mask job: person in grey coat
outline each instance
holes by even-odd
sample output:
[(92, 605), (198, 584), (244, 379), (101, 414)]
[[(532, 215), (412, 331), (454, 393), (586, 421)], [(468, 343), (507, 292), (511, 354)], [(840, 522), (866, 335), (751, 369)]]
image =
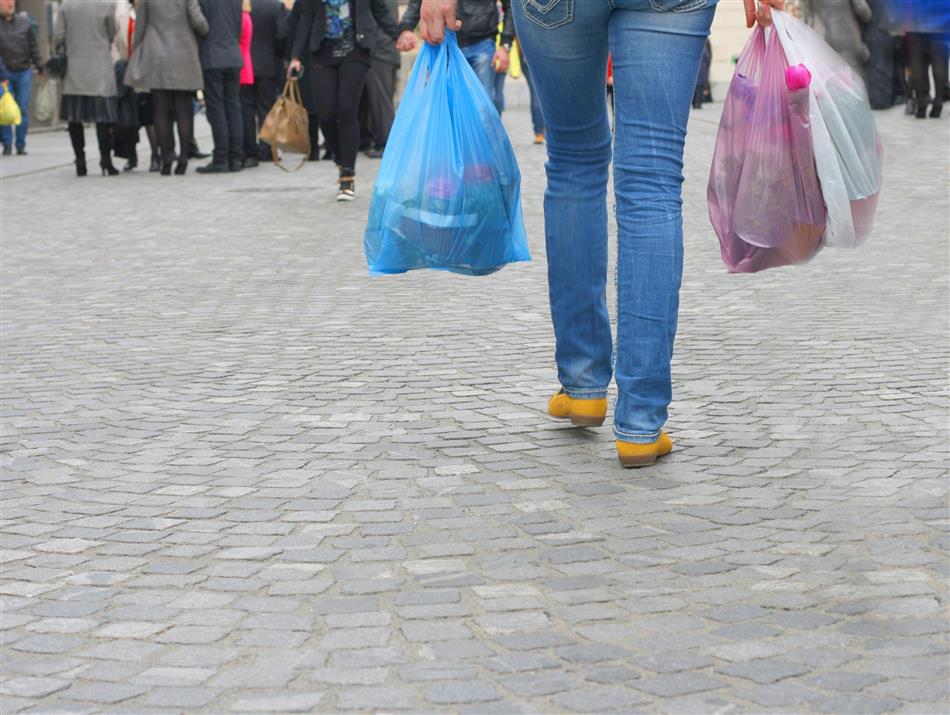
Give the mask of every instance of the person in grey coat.
[(193, 92), (203, 88), (203, 78), (199, 53), (199, 38), (208, 34), (209, 26), (197, 0), (138, 0), (136, 7), (136, 22), (132, 45), (133, 50), (125, 76), (125, 83), (139, 91), (151, 91), (155, 130), (161, 150), (161, 173), (169, 176), (174, 158), (174, 141), (172, 133), (172, 116), (177, 124), (180, 145), (183, 149), (174, 172), (179, 176), (187, 171), (187, 148), (192, 143), (194, 116), (192, 102)]
[(240, 98), (240, 73), (243, 63), (240, 42), (242, 22), (242, 0), (199, 0), (200, 5), (208, 20), (209, 31), (202, 41), (200, 53), (205, 85), (204, 89), (207, 117), (212, 129), (214, 144), (212, 163), (198, 168), (198, 173), (218, 173), (242, 170), (242, 149), (244, 129)]
[[(364, 92), (372, 130), (372, 145), (365, 154), (371, 158), (380, 158), (386, 145), (395, 115), (394, 97), (401, 63), (400, 53), (396, 48), (395, 43), (378, 25), (373, 18), (368, 29), (376, 34), (376, 46), (371, 52), (370, 68), (367, 78)], [(398, 16), (398, 0), (384, 0), (394, 17)]]
[(112, 129), (118, 118), (117, 88), (111, 53), (112, 44), (117, 30), (114, 0), (64, 0), (54, 25), (54, 43), (57, 49), (64, 50), (67, 58), (67, 68), (64, 81), (60, 116), (68, 123), (69, 134), (75, 157), (77, 176), (86, 176), (84, 123), (95, 123), (100, 154), (100, 164), (103, 174), (114, 175), (118, 174), (111, 160)]

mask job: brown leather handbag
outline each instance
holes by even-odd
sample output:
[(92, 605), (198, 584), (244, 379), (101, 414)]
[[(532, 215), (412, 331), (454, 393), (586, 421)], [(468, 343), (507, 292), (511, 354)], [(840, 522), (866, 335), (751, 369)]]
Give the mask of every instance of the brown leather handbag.
[[(267, 116), (260, 130), (260, 138), (271, 145), (273, 162), (285, 171), (298, 171), (309, 159), (311, 148), (308, 113), (302, 102), (298, 78), (290, 78), (286, 82), (282, 93)], [(279, 151), (299, 153), (303, 155), (300, 164), (293, 170), (287, 169), (282, 162)]]

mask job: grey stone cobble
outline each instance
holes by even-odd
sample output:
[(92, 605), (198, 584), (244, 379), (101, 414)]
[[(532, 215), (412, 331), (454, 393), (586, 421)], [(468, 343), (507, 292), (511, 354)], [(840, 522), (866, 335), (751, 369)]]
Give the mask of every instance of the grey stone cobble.
[[(361, 158), (358, 200), (337, 206), (332, 166), (317, 162), (290, 176), (268, 167), (217, 177), (165, 178), (139, 170), (115, 179), (73, 177), (65, 167), (28, 175), (3, 158), (3, 239), (0, 245), (0, 356), (4, 370), (0, 432), (2, 712), (167, 714), (345, 712), (567, 713), (935, 713), (947, 710), (947, 350), (946, 199), (934, 197), (948, 176), (947, 122), (913, 122), (898, 109), (877, 114), (886, 152), (885, 179), (875, 236), (858, 251), (825, 250), (811, 265), (748, 276), (727, 276), (706, 215), (705, 191), (719, 104), (692, 113), (683, 186), (686, 256), (670, 424), (676, 451), (647, 471), (620, 470), (609, 429), (573, 429), (544, 415), (545, 401), (556, 386), (543, 245), (544, 147), (534, 147), (525, 109), (505, 112), (522, 169), (525, 218), (535, 260), (477, 280), (427, 271), (391, 279), (366, 277), (360, 241), (376, 164)], [(49, 152), (70, 160), (60, 133), (35, 137)]]

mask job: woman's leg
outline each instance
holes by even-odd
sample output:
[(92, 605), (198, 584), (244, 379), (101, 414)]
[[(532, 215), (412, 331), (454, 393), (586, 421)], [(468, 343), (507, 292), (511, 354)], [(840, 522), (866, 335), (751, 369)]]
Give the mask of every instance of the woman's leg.
[(544, 207), (550, 305), (555, 334), (558, 378), (565, 392), (572, 398), (587, 399), (605, 398), (612, 374), (611, 363), (612, 343), (606, 296), (607, 264), (607, 187), (612, 140), (603, 82), (606, 75), (609, 2), (557, 1), (543, 13), (530, 3), (511, 3), (519, 39), (522, 44), (545, 121), (548, 158)]
[(171, 165), (174, 148), (173, 143), (171, 120), (171, 107), (173, 91), (169, 90), (152, 90), (153, 116), (153, 126), (163, 165)]
[(932, 117), (940, 117), (943, 101), (943, 95), (948, 79), (948, 54), (945, 36), (938, 34), (931, 34), (929, 46), (934, 82), (934, 97), (931, 114)]
[(907, 40), (908, 62), (913, 88), (915, 93), (916, 114), (917, 118), (925, 118), (930, 87), (928, 65), (926, 54), (928, 44), (926, 35), (919, 33), (907, 33)]
[(339, 71), (337, 66), (322, 65), (314, 63), (311, 69), (312, 92), (317, 111), (320, 127), (323, 133), (327, 146), (333, 155), (336, 162), (340, 164), (340, 150), (337, 117), (338, 83)]
[[(620, 0), (610, 20), (610, 44), (612, 51), (616, 113), (615, 187), (619, 244), (617, 271), (617, 355), (615, 374), (619, 395), (615, 416), (617, 439), (642, 444), (656, 441), (666, 418), (672, 392), (670, 366), (676, 329), (683, 256), (681, 193), (684, 141), (697, 72), (714, 12), (714, 6), (683, 12), (658, 12), (627, 0)], [(623, 9), (628, 2), (638, 9)], [(677, 0), (663, 0), (672, 6)]]
[(113, 142), (113, 124), (97, 122), (96, 125), (96, 132), (101, 164), (107, 164), (111, 165), (111, 157)]
[(191, 91), (177, 91), (173, 92), (173, 105), (175, 121), (177, 126), (180, 150), (179, 165), (187, 165), (188, 157), (188, 150), (192, 143), (193, 137), (194, 113)]
[(355, 175), (355, 168), (360, 139), (360, 129), (358, 115), (359, 105), (369, 68), (367, 63), (355, 60), (344, 59), (339, 68), (337, 107), (337, 119), (339, 148), (338, 161), (342, 168), (350, 170), (350, 176)]
[(72, 148), (77, 162), (84, 162), (85, 158), (84, 150), (85, 148), (84, 131), (84, 127), (82, 123), (74, 122), (68, 123), (68, 132)]

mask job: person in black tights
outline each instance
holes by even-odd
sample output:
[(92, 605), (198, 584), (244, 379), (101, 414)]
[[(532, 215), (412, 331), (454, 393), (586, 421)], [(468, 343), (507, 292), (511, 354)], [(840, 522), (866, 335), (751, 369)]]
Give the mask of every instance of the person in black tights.
[(947, 36), (936, 33), (912, 32), (907, 34), (907, 47), (910, 71), (916, 97), (916, 117), (921, 119), (926, 117), (927, 103), (930, 92), (930, 74), (928, 70), (932, 69), (934, 84), (933, 100), (930, 117), (938, 119), (941, 115), (943, 100), (943, 90), (948, 78), (948, 63)]
[(358, 107), (371, 62), (371, 51), (376, 45), (376, 34), (370, 30), (370, 15), (382, 30), (395, 41), (400, 37), (396, 19), (384, 0), (296, 0), (301, 4), (299, 20), (293, 42), (292, 58), (287, 74), (300, 72), (304, 59), (308, 59), (314, 98), (321, 128), (339, 169), (337, 201), (352, 201), (355, 195), (355, 167), (360, 137)]
[(143, 88), (150, 91), (156, 139), (161, 151), (161, 174), (170, 175), (175, 157), (172, 121), (177, 124), (181, 150), (175, 171), (179, 176), (186, 173), (188, 161), (188, 149), (193, 139), (193, 113), (192, 98), (195, 91), (204, 87), (199, 54), (198, 38), (208, 33), (208, 23), (201, 11), (197, 0), (137, 0), (136, 6), (137, 14), (132, 45), (133, 49), (125, 77), (125, 83), (139, 90)]
[(85, 2), (81, 0), (64, 0), (55, 23), (55, 47), (64, 50), (69, 58), (64, 83), (60, 115), (68, 124), (68, 130), (75, 157), (77, 176), (86, 176), (84, 122), (95, 122), (100, 154), (100, 167), (104, 175), (115, 175), (119, 173), (111, 161), (112, 131), (118, 119), (118, 103), (116, 79), (110, 53), (116, 30), (114, 11), (115, 5), (104, 0)]

